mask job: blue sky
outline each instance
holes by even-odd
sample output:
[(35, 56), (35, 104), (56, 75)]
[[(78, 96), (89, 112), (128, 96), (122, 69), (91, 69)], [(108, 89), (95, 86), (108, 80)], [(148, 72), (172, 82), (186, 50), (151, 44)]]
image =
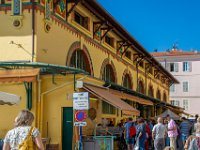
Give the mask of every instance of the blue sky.
[(182, 49), (183, 51), (200, 50), (200, 0), (122, 0), (97, 0), (126, 30), (148, 51), (151, 52), (155, 49), (159, 51), (164, 51), (168, 49), (171, 49), (173, 44), (176, 43), (178, 49)]

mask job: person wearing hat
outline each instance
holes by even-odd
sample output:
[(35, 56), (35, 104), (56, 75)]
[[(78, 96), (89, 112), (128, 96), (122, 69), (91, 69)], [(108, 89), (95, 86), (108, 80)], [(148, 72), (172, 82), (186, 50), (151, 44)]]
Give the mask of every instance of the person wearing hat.
[(175, 150), (177, 150), (176, 139), (178, 135), (177, 126), (175, 122), (170, 116), (169, 113), (166, 117), (166, 118), (168, 122), (167, 130), (168, 132), (168, 136), (170, 139), (170, 147), (171, 147)]

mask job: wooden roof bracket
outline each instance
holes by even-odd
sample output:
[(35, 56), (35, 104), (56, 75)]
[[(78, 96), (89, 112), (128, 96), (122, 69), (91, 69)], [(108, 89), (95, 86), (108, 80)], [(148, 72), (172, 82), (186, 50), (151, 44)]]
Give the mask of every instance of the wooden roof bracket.
[(123, 41), (117, 41), (117, 46), (119, 44), (120, 45), (117, 49), (117, 54), (119, 52), (121, 48), (125, 45), (127, 41), (125, 40)]
[(154, 70), (154, 78), (158, 78), (157, 77), (159, 73), (159, 70)]
[[(100, 30), (104, 23), (103, 21), (98, 21), (100, 22), (94, 22), (93, 25), (93, 40), (95, 35), (99, 30)], [(94, 29), (95, 25), (98, 25), (99, 23), (99, 27), (95, 30)]]
[(137, 65), (139, 63), (137, 62), (141, 60), (137, 60), (139, 59), (137, 58), (143, 59), (144, 56), (141, 54), (134, 54), (133, 64), (134, 63), (136, 62)]
[(121, 57), (123, 56), (128, 49), (132, 44), (131, 44), (127, 42), (124, 46), (123, 44), (124, 48), (124, 52), (123, 50)]
[(113, 29), (113, 27), (111, 26), (107, 26), (109, 27), (101, 28), (101, 30), (106, 30), (106, 32), (101, 36), (101, 40), (103, 40), (103, 39), (107, 34), (107, 33)]
[(72, 11), (73, 11), (80, 1), (83, 1), (81, 0), (67, 0), (67, 3), (72, 3), (73, 1), (74, 5), (68, 10), (70, 11), (66, 10), (66, 18), (68, 18), (68, 17)]

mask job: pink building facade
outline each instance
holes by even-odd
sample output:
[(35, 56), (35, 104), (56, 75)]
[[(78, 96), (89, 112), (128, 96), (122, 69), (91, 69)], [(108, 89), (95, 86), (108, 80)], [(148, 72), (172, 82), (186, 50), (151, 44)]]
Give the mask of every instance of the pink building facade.
[(200, 115), (200, 53), (197, 51), (187, 52), (179, 51), (175, 49), (170, 50), (172, 51), (162, 52), (155, 52), (151, 54), (160, 62), (162, 66), (172, 74), (179, 82), (179, 84), (172, 84), (170, 88), (170, 100), (173, 105), (182, 107), (184, 108), (186, 113), (191, 114), (189, 117), (190, 118), (196, 114)]

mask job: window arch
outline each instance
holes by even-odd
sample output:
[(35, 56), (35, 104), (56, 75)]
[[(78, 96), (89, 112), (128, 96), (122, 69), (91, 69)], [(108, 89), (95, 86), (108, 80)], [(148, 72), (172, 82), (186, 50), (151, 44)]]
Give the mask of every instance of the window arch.
[(165, 92), (164, 91), (163, 97), (163, 101), (166, 102), (167, 102), (167, 96)]
[(84, 70), (90, 74), (91, 74), (91, 70), (89, 65), (89, 61), (88, 61), (87, 57), (83, 51), (79, 49), (78, 49), (74, 51), (70, 60), (70, 67), (78, 68)]
[(130, 75), (127, 73), (124, 75), (123, 82), (123, 87), (130, 89), (132, 89), (132, 83)]
[(150, 85), (148, 91), (148, 96), (153, 97), (154, 97), (154, 92), (153, 87), (154, 86)]
[(144, 90), (144, 86), (143, 81), (139, 81), (138, 86), (138, 92), (143, 93), (141, 94), (145, 94)]
[(107, 82), (111, 82), (115, 83), (116, 79), (115, 81), (115, 76), (114, 71), (111, 65), (110, 64), (106, 64), (103, 69), (102, 79)]
[(67, 57), (66, 65), (71, 67), (78, 68), (84, 70), (89, 73), (89, 74), (93, 76), (93, 68), (91, 58), (87, 49), (85, 45), (83, 45), (83, 49), (81, 49), (81, 45), (79, 41), (74, 42), (70, 47), (69, 50)]
[(161, 100), (161, 95), (160, 90), (157, 90), (156, 97), (156, 98)]

